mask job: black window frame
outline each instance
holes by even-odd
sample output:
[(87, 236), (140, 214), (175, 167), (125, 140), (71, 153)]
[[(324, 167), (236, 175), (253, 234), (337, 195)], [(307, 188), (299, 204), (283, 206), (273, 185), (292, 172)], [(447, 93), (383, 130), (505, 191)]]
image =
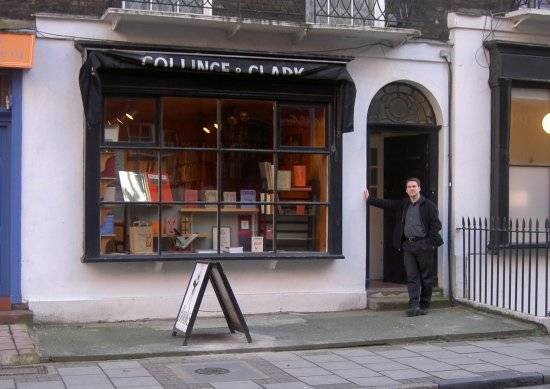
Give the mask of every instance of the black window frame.
[[(102, 111), (105, 97), (137, 98), (156, 98), (156, 108), (155, 145), (148, 145), (125, 142), (103, 142), (104, 132), (87, 130), (86, 134), (85, 181), (85, 250), (82, 262), (184, 261), (209, 258), (225, 260), (246, 259), (254, 260), (263, 259), (330, 259), (345, 258), (342, 254), (342, 206), (341, 202), (342, 180), (342, 135), (336, 124), (338, 87), (333, 83), (327, 82), (266, 80), (248, 76), (223, 77), (208, 75), (187, 75), (138, 71), (107, 71), (99, 73), (103, 86)], [(296, 147), (280, 146), (278, 137), (273, 145), (272, 156), (288, 152), (326, 154), (328, 158), (328, 215), (327, 252), (276, 252), (228, 254), (224, 253), (210, 254), (187, 253), (167, 254), (160, 251), (151, 255), (123, 254), (100, 254), (99, 233), (99, 209), (101, 205), (99, 193), (100, 151), (108, 148), (131, 149), (141, 148), (160, 151), (157, 158), (161, 158), (161, 150), (165, 149), (161, 144), (161, 101), (163, 97), (199, 97), (219, 99), (253, 99), (274, 101), (275, 105), (298, 104), (305, 106), (327, 105), (325, 136), (325, 147)], [(201, 148), (202, 151), (216, 151), (219, 159), (224, 151), (231, 151), (231, 148), (224, 148), (219, 141), (216, 148)], [(280, 135), (279, 123), (274, 128), (274, 134)], [(138, 203), (162, 206), (160, 202)], [(274, 115), (278, 123), (279, 110)], [(187, 148), (176, 148), (181, 152)], [(220, 191), (219, 178), (218, 174), (218, 191)], [(217, 200), (219, 208), (222, 199)], [(218, 172), (222, 168), (218, 162)], [(246, 151), (254, 152), (255, 148)]]

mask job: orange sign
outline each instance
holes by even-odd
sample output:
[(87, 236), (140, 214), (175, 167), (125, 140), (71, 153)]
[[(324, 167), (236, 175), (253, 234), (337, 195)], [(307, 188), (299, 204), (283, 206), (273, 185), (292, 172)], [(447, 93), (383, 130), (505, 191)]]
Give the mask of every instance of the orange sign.
[(32, 66), (34, 41), (36, 36), (28, 34), (0, 33), (0, 68), (4, 67), (7, 68), (31, 68)]

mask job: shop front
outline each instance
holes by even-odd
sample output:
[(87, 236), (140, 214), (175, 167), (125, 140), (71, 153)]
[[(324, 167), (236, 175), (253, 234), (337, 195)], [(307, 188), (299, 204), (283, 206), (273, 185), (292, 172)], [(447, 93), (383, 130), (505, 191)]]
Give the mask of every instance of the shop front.
[(345, 68), (346, 60), (265, 56), (237, 53), (179, 52), (175, 49), (133, 49), (98, 47), (88, 43), (79, 45), (86, 59), (79, 75), (86, 120), (85, 262), (218, 259), (342, 258), (341, 173), (342, 133), (352, 131), (355, 88)]

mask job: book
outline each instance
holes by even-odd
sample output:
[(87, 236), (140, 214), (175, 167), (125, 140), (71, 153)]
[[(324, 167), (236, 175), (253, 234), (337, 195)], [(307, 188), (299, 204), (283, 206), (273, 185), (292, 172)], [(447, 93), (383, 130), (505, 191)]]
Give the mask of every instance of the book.
[[(231, 245), (231, 231), (230, 227), (221, 227), (220, 230), (220, 250), (228, 249)], [(214, 250), (218, 250), (218, 231), (217, 227), (213, 227), (212, 230), (213, 244), (212, 246)]]
[[(217, 190), (204, 190), (203, 195), (203, 201), (211, 203), (216, 203), (218, 199), (218, 194)], [(208, 208), (217, 208), (217, 204), (206, 204), (205, 207)]]
[(260, 174), (261, 178), (265, 180), (267, 185), (267, 189), (269, 190), (273, 190), (274, 186), (274, 169), (273, 165), (269, 162), (260, 162), (259, 165)]
[[(256, 190), (250, 189), (241, 189), (240, 192), (240, 202), (243, 203), (247, 203), (256, 202)], [(256, 204), (242, 204), (241, 203), (240, 208), (256, 208)]]
[(290, 190), (291, 188), (291, 171), (289, 170), (278, 170), (277, 177), (277, 189), (280, 190)]
[(252, 236), (251, 239), (251, 251), (254, 252), (263, 252), (263, 236)]
[[(224, 190), (223, 195), (223, 201), (227, 203), (232, 202), (234, 203), (237, 202), (237, 197), (236, 192), (225, 192)], [(236, 208), (236, 204), (225, 204), (224, 207), (227, 208)]]
[(105, 214), (104, 219), (102, 224), (100, 227), (100, 235), (114, 235), (114, 214), (110, 213), (106, 215)]
[(294, 165), (292, 168), (292, 186), (297, 187), (305, 187), (306, 185), (306, 166), (304, 165)]
[(123, 196), (124, 201), (129, 202), (145, 202), (149, 201), (146, 181), (143, 174), (129, 171), (119, 171), (119, 178)]
[[(155, 202), (159, 201), (159, 187), (158, 183), (159, 179), (159, 175), (155, 173), (146, 173), (146, 179), (148, 191), (148, 195), (149, 201)], [(162, 199), (163, 202), (173, 202), (173, 197), (168, 176), (162, 173), (161, 183)]]
[[(195, 202), (199, 201), (199, 195), (198, 190), (190, 189), (184, 189), (183, 192), (183, 200), (186, 202)], [(184, 203), (183, 208), (194, 208), (199, 206), (196, 204), (185, 204)]]
[(251, 215), (239, 215), (238, 220), (238, 224), (239, 228), (238, 233), (238, 239), (239, 245), (243, 247), (245, 251), (250, 251), (251, 247), (251, 239), (252, 233), (251, 229), (252, 225), (252, 219)]
[[(264, 192), (260, 193), (260, 202), (262, 202), (262, 203), (266, 201), (266, 193), (262, 193)], [(261, 204), (260, 207), (260, 212), (263, 214), (267, 213), (266, 212), (266, 206), (265, 204)]]
[(221, 251), (231, 253), (242, 253), (244, 252), (243, 247), (229, 247)]

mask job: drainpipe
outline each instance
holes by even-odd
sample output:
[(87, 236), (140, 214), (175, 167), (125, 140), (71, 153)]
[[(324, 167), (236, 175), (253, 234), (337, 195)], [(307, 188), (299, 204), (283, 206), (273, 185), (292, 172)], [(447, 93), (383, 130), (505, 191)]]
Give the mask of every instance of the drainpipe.
[(452, 117), (452, 84), (453, 76), (451, 64), (450, 52), (447, 50), (440, 50), (440, 57), (444, 59), (448, 68), (448, 203), (447, 220), (448, 218), (447, 227), (447, 250), (449, 297), (450, 306), (454, 305), (453, 287), (452, 280), (452, 260), (451, 260), (453, 251), (452, 238), (452, 233), (453, 229), (452, 224), (452, 184), (453, 180), (452, 169), (452, 127), (451, 123)]

